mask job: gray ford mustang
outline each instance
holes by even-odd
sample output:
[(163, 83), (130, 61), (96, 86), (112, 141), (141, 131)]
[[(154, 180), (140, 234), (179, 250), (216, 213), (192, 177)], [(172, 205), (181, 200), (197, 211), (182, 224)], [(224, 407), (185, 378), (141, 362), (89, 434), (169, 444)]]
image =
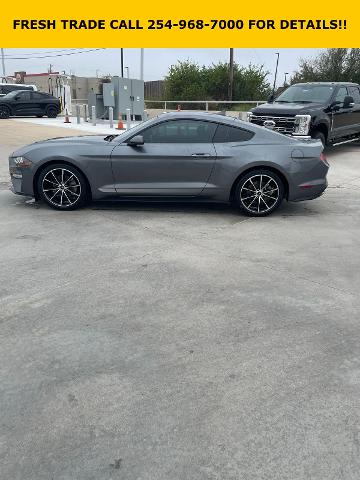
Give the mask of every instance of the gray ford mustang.
[(277, 209), (284, 198), (290, 201), (310, 200), (320, 196), (327, 186), (326, 176), (329, 166), (322, 152), (321, 142), (315, 140), (301, 141), (252, 124), (217, 114), (176, 112), (164, 114), (143, 123), (120, 135), (56, 138), (38, 142), (15, 151), (8, 160), (13, 192), (41, 199), (53, 208), (61, 210), (72, 210), (84, 205), (88, 200), (140, 199), (208, 201), (215, 202), (234, 202), (246, 214), (254, 216), (265, 216)]

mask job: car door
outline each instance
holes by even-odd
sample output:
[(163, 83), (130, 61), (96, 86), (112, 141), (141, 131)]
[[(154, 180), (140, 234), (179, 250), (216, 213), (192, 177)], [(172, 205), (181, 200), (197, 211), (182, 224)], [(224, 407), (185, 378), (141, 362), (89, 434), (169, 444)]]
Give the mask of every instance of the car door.
[(335, 95), (334, 102), (339, 102), (333, 110), (332, 115), (332, 138), (337, 138), (349, 135), (353, 133), (355, 127), (356, 121), (355, 115), (353, 107), (344, 108), (343, 104), (346, 96), (350, 94), (348, 88), (344, 86), (340, 86), (336, 94)]
[(126, 143), (122, 143), (115, 147), (111, 156), (116, 192), (122, 195), (161, 196), (196, 196), (203, 190), (211, 174), (216, 158), (216, 153), (212, 141), (216, 128), (216, 124), (211, 122), (189, 119), (176, 119), (160, 122), (141, 131), (137, 131), (135, 135), (142, 135), (144, 139), (144, 145), (138, 146), (131, 146)]
[(45, 109), (47, 98), (42, 94), (38, 92), (31, 92), (32, 105), (34, 110), (34, 114), (38, 115), (42, 115), (45, 114)]
[(356, 134), (360, 134), (360, 88), (357, 86), (350, 86), (349, 89), (349, 95), (353, 97), (354, 101), (354, 105), (352, 109), (353, 111), (353, 116), (354, 122), (353, 126), (354, 128), (353, 133)]
[(13, 105), (13, 110), (15, 115), (22, 116), (32, 115), (35, 114), (33, 107), (33, 103), (31, 97), (31, 92), (29, 91), (21, 91), (16, 94), (12, 107)]

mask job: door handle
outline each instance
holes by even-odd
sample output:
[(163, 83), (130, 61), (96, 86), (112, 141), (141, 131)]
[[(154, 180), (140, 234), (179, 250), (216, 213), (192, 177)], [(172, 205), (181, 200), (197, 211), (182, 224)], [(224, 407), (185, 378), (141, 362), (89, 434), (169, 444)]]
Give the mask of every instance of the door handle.
[(211, 155), (212, 154), (204, 153), (194, 153), (190, 156), (197, 157), (210, 157)]

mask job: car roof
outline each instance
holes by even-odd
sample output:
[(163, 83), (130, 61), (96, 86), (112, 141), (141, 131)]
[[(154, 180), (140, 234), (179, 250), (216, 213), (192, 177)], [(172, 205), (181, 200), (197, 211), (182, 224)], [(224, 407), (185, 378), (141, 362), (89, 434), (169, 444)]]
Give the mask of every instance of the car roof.
[(351, 82), (299, 82), (301, 83), (296, 83), (291, 85), (291, 86), (296, 85), (317, 85), (334, 86), (345, 85), (350, 86), (348, 85), (355, 86), (353, 85), (358, 86), (358, 84)]
[(162, 120), (165, 119), (193, 119), (198, 120), (213, 121), (219, 123), (233, 124), (233, 123), (241, 120), (235, 117), (227, 116), (221, 113), (204, 112), (200, 111), (199, 112), (183, 111), (178, 111), (174, 112), (165, 112), (159, 115), (157, 118)]

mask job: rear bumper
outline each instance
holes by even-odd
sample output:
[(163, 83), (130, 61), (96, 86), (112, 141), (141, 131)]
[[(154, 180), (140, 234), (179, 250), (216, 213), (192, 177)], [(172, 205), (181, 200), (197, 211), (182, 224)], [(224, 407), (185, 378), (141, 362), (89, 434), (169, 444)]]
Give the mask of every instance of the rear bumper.
[(289, 197), (289, 201), (293, 201), (294, 202), (310, 200), (320, 197), (326, 189), (328, 185), (327, 179), (325, 177), (324, 181), (320, 182), (316, 181), (311, 185), (307, 184), (306, 186), (301, 186), (298, 188), (296, 193)]

